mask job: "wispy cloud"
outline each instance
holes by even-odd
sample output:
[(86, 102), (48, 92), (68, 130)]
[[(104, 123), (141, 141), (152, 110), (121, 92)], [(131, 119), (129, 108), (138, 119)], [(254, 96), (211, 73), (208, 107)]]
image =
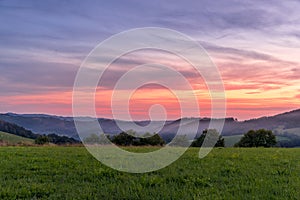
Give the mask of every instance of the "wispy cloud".
[[(71, 92), (76, 72), (85, 56), (100, 42), (113, 34), (132, 28), (151, 26), (156, 26), (175, 29), (193, 37), (202, 44), (219, 68), (228, 93), (230, 111), (253, 109), (253, 117), (258, 111), (255, 107), (263, 109), (263, 103), (272, 101), (264, 100), (263, 96), (267, 95), (276, 102), (264, 110), (277, 110), (300, 106), (299, 98), (300, 72), (299, 52), (300, 42), (300, 2), (295, 0), (283, 1), (272, 0), (268, 1), (251, 0), (241, 1), (212, 1), (208, 0), (200, 1), (162, 1), (158, 0), (148, 1), (125, 0), (121, 3), (115, 0), (109, 1), (32, 1), (10, 0), (0, 2), (0, 82), (1, 86), (0, 91), (1, 100), (0, 111), (31, 112), (46, 112), (52, 109), (57, 105), (56, 111), (60, 114), (71, 114)], [(112, 65), (101, 82), (101, 88), (109, 92), (120, 77), (130, 69), (135, 66), (155, 61), (165, 65), (171, 66), (186, 77), (193, 87), (208, 92), (205, 84), (199, 75), (186, 64), (169, 55), (155, 54), (148, 52), (122, 58)], [(158, 74), (155, 78), (166, 78), (173, 81), (174, 88), (182, 89), (181, 84), (175, 77)], [(150, 71), (144, 70), (144, 76), (154, 76), (155, 70)], [(157, 89), (155, 85), (149, 85), (147, 89)], [(286, 99), (281, 102), (278, 98), (284, 95)], [(243, 96), (249, 100), (241, 100), (239, 96)], [(59, 93), (65, 99), (62, 103)], [(92, 69), (89, 73), (96, 73)], [(35, 101), (36, 97), (42, 101)], [(245, 118), (247, 111), (242, 117)], [(255, 101), (250, 97), (255, 97)]]

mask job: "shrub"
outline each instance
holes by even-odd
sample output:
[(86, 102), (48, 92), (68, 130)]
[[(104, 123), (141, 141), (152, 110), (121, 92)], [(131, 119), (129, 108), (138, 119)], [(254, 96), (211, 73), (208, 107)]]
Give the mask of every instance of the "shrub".
[(42, 136), (38, 136), (35, 140), (35, 144), (41, 145), (46, 144), (48, 144), (50, 141), (48, 137), (44, 135), (40, 135)]

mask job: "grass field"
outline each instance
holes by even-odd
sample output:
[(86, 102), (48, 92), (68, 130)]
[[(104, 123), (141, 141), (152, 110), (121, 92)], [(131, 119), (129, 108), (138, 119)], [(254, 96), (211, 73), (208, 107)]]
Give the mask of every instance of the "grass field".
[(105, 166), (96, 160), (82, 147), (0, 147), (0, 199), (183, 199), (300, 199), (300, 149), (286, 149), (272, 148), (268, 149), (258, 148), (249, 149), (229, 148), (215, 148), (205, 159), (198, 159), (198, 149), (194, 148), (190, 149), (178, 160), (170, 166), (155, 172), (143, 174), (131, 174), (116, 171)]
[(26, 144), (33, 144), (34, 142), (34, 140), (32, 139), (26, 138), (11, 134), (3, 132), (0, 131), (0, 141), (2, 141), (6, 142), (6, 143), (11, 145), (12, 144), (21, 144), (19, 143)]

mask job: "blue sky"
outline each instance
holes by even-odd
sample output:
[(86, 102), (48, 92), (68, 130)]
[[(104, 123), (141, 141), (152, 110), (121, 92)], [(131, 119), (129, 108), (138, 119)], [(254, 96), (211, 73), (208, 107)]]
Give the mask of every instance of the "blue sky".
[[(254, 117), (263, 115), (267, 112), (274, 113), (299, 107), (300, 84), (299, 80), (300, 64), (299, 60), (300, 50), (300, 2), (291, 0), (283, 1), (260, 1), (256, 0), (236, 1), (135, 1), (126, 0), (122, 1), (30, 1), (0, 0), (0, 79), (1, 89), (0, 112), (37, 112), (71, 115), (70, 94), (76, 73), (83, 59), (98, 43), (114, 34), (133, 28), (153, 26), (158, 27), (171, 28), (191, 36), (202, 44), (219, 68), (228, 91), (230, 115), (238, 115), (238, 110), (257, 110), (250, 115)], [(54, 99), (59, 94), (69, 101)], [(243, 103), (231, 103), (229, 102), (250, 102), (246, 107)], [(248, 118), (241, 114), (240, 118)], [(268, 102), (264, 97), (270, 97)], [(265, 106), (269, 102), (273, 105)]]

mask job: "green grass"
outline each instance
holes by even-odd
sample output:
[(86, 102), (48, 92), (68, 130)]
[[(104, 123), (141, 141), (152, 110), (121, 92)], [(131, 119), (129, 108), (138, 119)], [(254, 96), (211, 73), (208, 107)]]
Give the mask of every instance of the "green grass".
[(198, 159), (198, 149), (194, 148), (188, 150), (179, 160), (167, 167), (158, 171), (144, 174), (132, 174), (116, 171), (105, 166), (92, 157), (83, 147), (0, 147), (0, 199), (182, 199), (300, 199), (300, 149), (258, 148), (249, 149), (229, 148), (215, 148), (205, 159)]
[(26, 144), (33, 144), (34, 142), (34, 140), (32, 139), (26, 138), (11, 134), (3, 132), (0, 131), (0, 141), (7, 142), (5, 143), (12, 144), (21, 144), (19, 143)]

